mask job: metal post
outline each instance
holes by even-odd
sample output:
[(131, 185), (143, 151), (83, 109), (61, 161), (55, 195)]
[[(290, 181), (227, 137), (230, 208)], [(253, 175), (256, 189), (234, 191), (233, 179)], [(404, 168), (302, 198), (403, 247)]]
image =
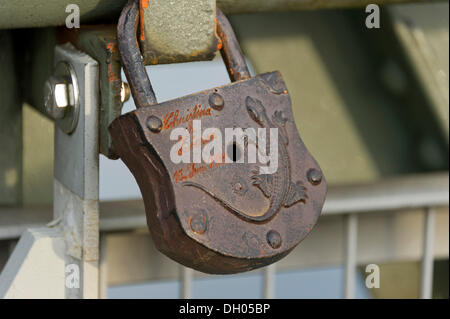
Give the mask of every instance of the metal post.
[[(71, 81), (74, 102), (61, 118), (61, 122), (55, 126), (54, 159), (54, 182), (53, 221), (44, 226), (28, 229), (24, 233), (0, 276), (0, 298), (99, 298), (98, 247), (99, 243), (98, 166), (98, 119), (99, 113), (98, 62), (67, 44), (55, 47), (55, 65), (64, 67), (67, 72), (67, 81)], [(49, 103), (57, 98), (56, 91), (49, 90), (45, 100)], [(70, 132), (65, 131), (70, 127)]]
[(344, 297), (345, 299), (351, 299), (355, 297), (355, 288), (356, 266), (357, 235), (357, 214), (349, 214), (345, 216), (346, 230), (345, 269)]
[(263, 290), (265, 300), (266, 299), (273, 299), (275, 294), (274, 295), (275, 285), (275, 281), (276, 265), (272, 264), (264, 268)]
[(430, 207), (426, 207), (424, 215), (424, 229), (423, 252), (422, 262), (421, 279), (421, 284), (420, 297), (423, 299), (432, 299), (433, 272), (433, 264), (434, 260), (433, 257), (435, 222), (435, 209)]
[(193, 271), (192, 269), (187, 267), (181, 266), (180, 294), (180, 298), (184, 299), (188, 299), (192, 298), (192, 287)]
[[(79, 270), (79, 286), (66, 286), (65, 298), (99, 298), (99, 275), (98, 271), (99, 249), (99, 212), (98, 196), (99, 192), (98, 165), (99, 158), (98, 135), (99, 98), (98, 63), (86, 54), (80, 52), (70, 45), (56, 46), (55, 55), (55, 65), (70, 66), (71, 75), (73, 84), (79, 94), (77, 98), (79, 102), (60, 122), (55, 123), (54, 158), (54, 198), (53, 207), (55, 220), (60, 221), (58, 226), (62, 229), (66, 249), (65, 262), (67, 267), (74, 267)], [(69, 134), (65, 133), (68, 128), (72, 129), (75, 122), (75, 129)]]

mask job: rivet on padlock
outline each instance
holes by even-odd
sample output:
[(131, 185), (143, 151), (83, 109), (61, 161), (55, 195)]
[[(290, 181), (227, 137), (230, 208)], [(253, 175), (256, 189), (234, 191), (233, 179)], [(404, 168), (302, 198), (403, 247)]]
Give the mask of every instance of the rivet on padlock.
[[(148, 226), (155, 244), (160, 251), (181, 264), (203, 272), (221, 274), (242, 272), (265, 266), (284, 257), (309, 233), (319, 217), (325, 199), (326, 183), (319, 167), (301, 140), (294, 122), (289, 94), (279, 72), (271, 72), (251, 77), (234, 33), (226, 17), (217, 9), (218, 33), (222, 42), (221, 52), (232, 82), (226, 85), (158, 104), (145, 69), (136, 39), (139, 14), (137, 1), (129, 1), (119, 20), (118, 31), (119, 48), (124, 68), (137, 109), (114, 120), (109, 129), (117, 152), (137, 180), (144, 200)], [(232, 128), (243, 128), (249, 134), (222, 147), (226, 151), (214, 161), (189, 163), (173, 161), (171, 134), (180, 129), (195, 135), (197, 124), (205, 128), (216, 128), (220, 134)], [(271, 153), (278, 164), (272, 172), (258, 170), (258, 164), (248, 160), (252, 144), (259, 154), (271, 149), (274, 144), (278, 151)], [(177, 141), (182, 147), (177, 151), (180, 156), (193, 153), (217, 138), (211, 134), (209, 140), (200, 135), (200, 141)], [(260, 136), (252, 138), (250, 129), (278, 132), (269, 140), (260, 145)], [(244, 162), (246, 150), (248, 163)], [(276, 165), (269, 160), (266, 165)], [(232, 160), (223, 162), (224, 157)]]

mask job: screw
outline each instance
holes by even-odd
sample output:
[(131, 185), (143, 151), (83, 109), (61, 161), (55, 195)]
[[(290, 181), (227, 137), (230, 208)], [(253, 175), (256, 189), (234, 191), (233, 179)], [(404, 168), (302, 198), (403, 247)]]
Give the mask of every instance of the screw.
[(158, 117), (151, 115), (153, 116), (149, 116), (146, 123), (149, 130), (155, 133), (157, 133), (161, 131), (162, 127), (162, 121)]
[(267, 233), (266, 238), (266, 239), (269, 245), (274, 249), (276, 249), (280, 247), (282, 243), (281, 237), (279, 233), (278, 232), (274, 230), (271, 230)]
[(128, 83), (122, 81), (120, 94), (121, 98), (121, 102), (123, 103), (129, 100), (130, 96), (130, 88)]
[(201, 213), (189, 218), (189, 224), (192, 231), (198, 234), (202, 234), (206, 231), (207, 227), (207, 220), (206, 216), (203, 212)]
[(318, 185), (321, 183), (322, 179), (322, 174), (319, 170), (315, 169), (310, 169), (307, 173), (307, 177), (309, 182), (313, 185)]
[(209, 103), (212, 108), (218, 110), (222, 110), (224, 106), (224, 100), (222, 96), (220, 94), (216, 93), (212, 93), (209, 97)]
[(61, 77), (52, 76), (45, 82), (44, 91), (44, 96), (45, 100), (44, 103), (47, 114), (51, 116), (54, 119), (61, 119), (64, 117), (66, 109), (74, 104), (74, 98), (73, 87), (69, 84)]

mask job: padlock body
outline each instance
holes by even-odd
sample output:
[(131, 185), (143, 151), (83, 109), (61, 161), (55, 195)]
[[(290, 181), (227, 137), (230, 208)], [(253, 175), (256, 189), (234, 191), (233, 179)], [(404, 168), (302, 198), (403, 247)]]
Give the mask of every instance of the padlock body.
[[(242, 272), (261, 267), (274, 262), (285, 256), (304, 239), (316, 223), (325, 200), (326, 182), (317, 163), (307, 150), (299, 135), (293, 116), (290, 98), (280, 72), (271, 72), (148, 107), (141, 108), (121, 116), (112, 122), (109, 129), (116, 151), (131, 171), (138, 183), (144, 200), (148, 226), (155, 244), (160, 251), (181, 264), (203, 272), (221, 274)], [(277, 169), (269, 174), (261, 174), (262, 164), (256, 154), (256, 163), (249, 160), (250, 144), (255, 143), (256, 152), (266, 151), (262, 155), (270, 154), (271, 141), (277, 143)], [(258, 135), (258, 129), (265, 129), (267, 139), (265, 147), (247, 136), (242, 143), (236, 142), (226, 144), (225, 132), (235, 128), (247, 129), (252, 128)], [(204, 148), (214, 140), (222, 144), (221, 151), (212, 154), (212, 163), (205, 162)], [(175, 144), (180, 141), (176, 129), (185, 129), (190, 135), (187, 145), (180, 149)], [(220, 134), (207, 136), (197, 135), (200, 122), (202, 135), (206, 129), (216, 129)], [(178, 161), (184, 152), (189, 152), (189, 163), (175, 161), (173, 154), (177, 149)], [(271, 127), (278, 132), (275, 138), (270, 136)], [(200, 147), (202, 157), (198, 163), (198, 151)], [(316, 172), (312, 180), (310, 173)], [(272, 159), (266, 165), (274, 164)]]

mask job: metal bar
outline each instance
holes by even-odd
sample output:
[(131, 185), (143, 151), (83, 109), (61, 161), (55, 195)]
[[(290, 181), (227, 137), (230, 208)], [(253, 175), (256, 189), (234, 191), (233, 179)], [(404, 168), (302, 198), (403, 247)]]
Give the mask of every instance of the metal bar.
[(275, 296), (275, 280), (276, 268), (276, 264), (272, 264), (264, 268), (263, 287), (263, 293), (265, 294), (262, 296), (266, 299), (273, 299)]
[(54, 220), (59, 222), (65, 239), (66, 253), (64, 257), (66, 265), (77, 265), (80, 272), (80, 283), (79, 288), (66, 287), (66, 298), (99, 298), (99, 274), (98, 270), (99, 252), (99, 204), (98, 200), (99, 188), (99, 162), (98, 134), (99, 112), (98, 63), (86, 54), (81, 53), (69, 44), (55, 47), (55, 64), (62, 61), (71, 65), (75, 74), (80, 93), (79, 116), (75, 130), (69, 136), (60, 127), (55, 125), (54, 144), (54, 191), (53, 204)]
[(355, 295), (356, 262), (357, 238), (357, 214), (350, 214), (345, 216), (346, 224), (346, 245), (345, 268), (344, 296), (344, 298), (349, 299), (354, 299)]
[(421, 284), (420, 297), (423, 299), (432, 299), (433, 272), (433, 266), (434, 262), (433, 253), (434, 243), (435, 221), (435, 208), (429, 207), (425, 209), (424, 218), (424, 230), (423, 253), (422, 263), (421, 278)]
[(225, 13), (230, 14), (264, 12), (294, 11), (301, 10), (309, 10), (331, 8), (341, 8), (362, 7), (372, 3), (381, 5), (395, 3), (421, 2), (426, 0), (347, 0), (311, 0), (307, 1), (303, 0), (217, 0), (217, 4)]
[(180, 291), (180, 298), (184, 299), (188, 299), (192, 298), (192, 289), (193, 271), (192, 269), (187, 267), (181, 266), (181, 270)]
[(391, 178), (367, 184), (350, 185), (329, 187), (327, 198), (323, 209), (323, 213), (328, 214), (336, 214), (355, 213), (390, 210), (396, 210), (408, 208), (417, 208), (437, 206), (448, 206), (449, 182), (448, 184), (449, 177), (448, 172), (414, 175)]
[[(14, 1), (0, 1), (0, 29), (54, 26), (64, 25), (69, 13), (65, 11), (67, 5), (72, 4), (78, 5), (81, 19), (81, 23), (92, 23), (97, 21), (106, 22), (112, 22), (117, 20), (121, 10), (125, 4), (126, 0), (103, 1), (93, 0), (55, 0), (47, 1), (43, 6), (41, 0), (29, 0), (24, 2)], [(431, 0), (311, 0), (307, 1), (303, 0), (217, 0), (217, 5), (227, 14), (279, 11), (307, 10), (329, 8), (354, 7), (362, 7), (372, 3), (381, 4), (400, 3), (423, 2)]]

